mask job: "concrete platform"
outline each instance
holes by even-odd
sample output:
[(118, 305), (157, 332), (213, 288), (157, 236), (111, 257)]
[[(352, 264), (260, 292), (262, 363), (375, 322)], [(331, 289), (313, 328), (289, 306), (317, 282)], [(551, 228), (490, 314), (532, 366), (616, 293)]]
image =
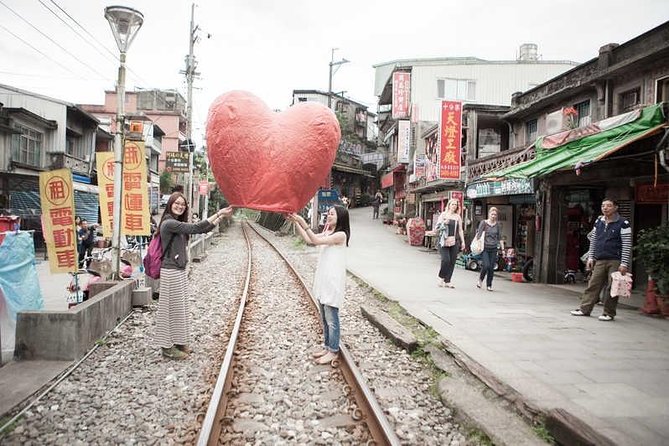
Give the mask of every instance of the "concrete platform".
[(645, 316), (630, 308), (635, 305), (634, 300), (626, 302), (627, 308), (620, 306), (616, 320), (612, 322), (597, 321), (603, 307), (596, 307), (592, 317), (573, 317), (568, 312), (578, 306), (579, 292), (541, 284), (517, 283), (496, 276), (492, 292), (476, 289), (477, 273), (457, 268), (453, 279), (456, 289), (437, 287), (439, 257), (436, 252), (426, 252), (420, 247), (409, 246), (405, 236), (397, 235), (379, 220), (371, 220), (372, 208), (350, 209), (352, 233), (347, 258), (350, 271), (392, 300), (396, 301), (413, 316), (435, 329), (446, 341), (519, 395), (531, 406), (540, 408), (546, 414), (555, 409), (561, 409), (613, 443), (621, 445), (669, 445), (669, 321)]
[(0, 368), (0, 417), (1, 417), (22, 401), (29, 397), (62, 373), (73, 363), (69, 361), (54, 361), (36, 360), (34, 361), (12, 361)]

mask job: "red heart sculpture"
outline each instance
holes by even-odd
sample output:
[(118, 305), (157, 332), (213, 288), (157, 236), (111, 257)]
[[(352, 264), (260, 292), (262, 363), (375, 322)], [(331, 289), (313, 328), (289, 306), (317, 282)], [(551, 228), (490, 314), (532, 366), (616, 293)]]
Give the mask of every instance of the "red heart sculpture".
[(213, 173), (225, 197), (232, 206), (277, 212), (295, 212), (301, 209), (315, 193), (328, 174), (334, 161), (340, 138), (340, 127), (335, 115), (329, 108), (315, 102), (302, 102), (282, 112), (273, 112), (257, 97), (245, 91), (231, 91), (218, 97), (210, 107), (206, 131), (208, 155)]

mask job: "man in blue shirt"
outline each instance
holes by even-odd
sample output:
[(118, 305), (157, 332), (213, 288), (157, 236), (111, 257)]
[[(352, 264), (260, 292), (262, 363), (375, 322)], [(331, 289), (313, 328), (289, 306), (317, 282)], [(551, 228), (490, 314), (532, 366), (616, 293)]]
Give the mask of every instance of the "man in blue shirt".
[[(632, 233), (630, 223), (618, 214), (618, 204), (613, 200), (608, 198), (603, 200), (601, 207), (602, 215), (597, 219), (589, 237), (591, 240), (586, 268), (593, 270), (588, 286), (582, 295), (580, 308), (570, 312), (574, 316), (589, 316), (598, 300), (601, 292), (605, 286), (610, 285), (612, 272), (619, 271), (622, 275), (626, 275), (631, 265)], [(611, 321), (615, 319), (618, 297), (605, 296), (603, 315), (599, 316), (599, 321)]]

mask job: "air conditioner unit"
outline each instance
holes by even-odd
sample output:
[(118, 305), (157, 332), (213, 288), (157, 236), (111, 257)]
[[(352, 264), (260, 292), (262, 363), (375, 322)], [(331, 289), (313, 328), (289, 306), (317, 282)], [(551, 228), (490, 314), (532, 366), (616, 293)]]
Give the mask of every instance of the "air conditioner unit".
[(551, 113), (546, 114), (545, 121), (545, 135), (551, 135), (563, 131), (565, 127), (563, 112), (562, 108), (558, 110)]

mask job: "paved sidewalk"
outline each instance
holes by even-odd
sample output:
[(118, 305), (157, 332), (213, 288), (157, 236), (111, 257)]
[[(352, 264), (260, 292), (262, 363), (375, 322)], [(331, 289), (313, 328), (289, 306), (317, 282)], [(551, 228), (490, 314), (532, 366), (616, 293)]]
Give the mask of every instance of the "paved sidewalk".
[(597, 319), (602, 307), (596, 307), (592, 317), (572, 317), (568, 311), (577, 307), (579, 299), (576, 293), (553, 286), (512, 282), (496, 276), (492, 292), (476, 289), (477, 273), (456, 268), (453, 280), (456, 289), (437, 288), (439, 256), (408, 244), (405, 236), (397, 235), (379, 220), (371, 220), (372, 208), (350, 210), (352, 231), (348, 259), (349, 270), (391, 299), (399, 302), (409, 313), (435, 329), (441, 335), (503, 382), (511, 386), (533, 404), (545, 410), (564, 408), (618, 445), (669, 445), (669, 321), (647, 317), (632, 309), (620, 308), (614, 322), (602, 322)]

